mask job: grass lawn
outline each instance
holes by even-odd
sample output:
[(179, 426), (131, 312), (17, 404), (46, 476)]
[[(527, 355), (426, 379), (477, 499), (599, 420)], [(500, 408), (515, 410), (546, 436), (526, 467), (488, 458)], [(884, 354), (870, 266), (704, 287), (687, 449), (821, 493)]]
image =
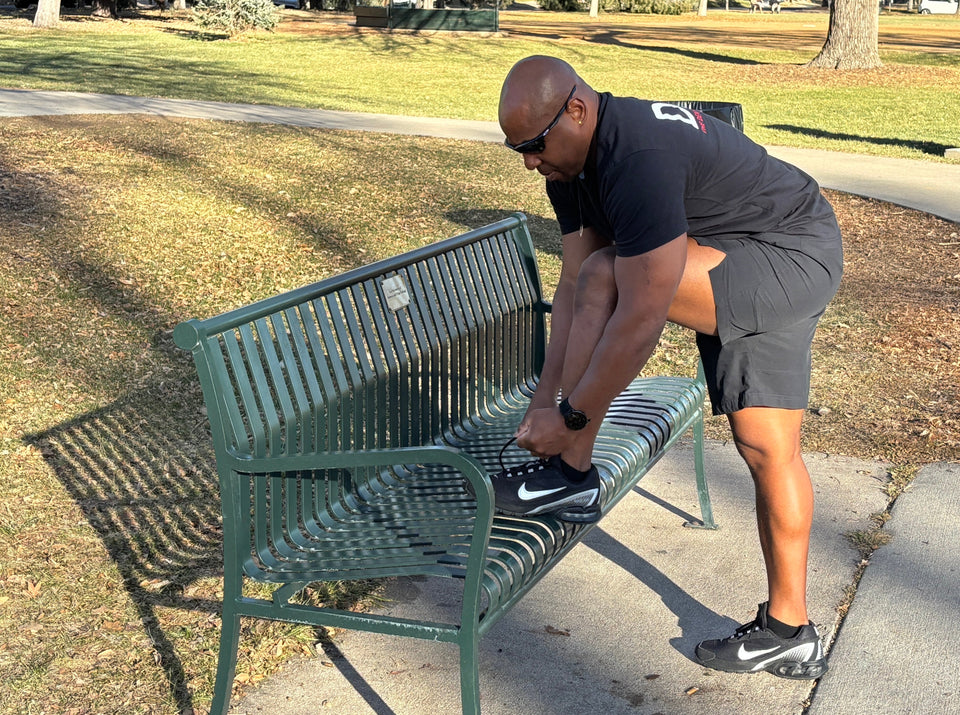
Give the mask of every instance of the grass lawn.
[[(496, 145), (279, 127), (123, 116), (0, 119), (0, 478), (0, 712), (100, 714), (204, 712), (210, 700), (219, 629), (220, 567), (219, 502), (200, 397), (189, 358), (172, 345), (171, 330), (182, 318), (201, 317), (474, 227), (519, 209), (529, 214), (547, 290), (556, 282), (559, 266), (556, 228), (538, 178), (522, 170), (515, 155)], [(897, 207), (831, 192), (846, 237), (848, 273), (817, 337), (814, 386), (804, 448), (893, 462), (896, 489), (922, 463), (956, 458), (960, 450), (960, 310), (960, 239), (957, 225)], [(320, 90), (368, 110), (409, 112), (437, 106), (409, 90), (395, 107), (377, 96), (372, 78), (362, 92), (279, 72), (281, 53), (301, 52), (293, 32), (226, 42), (202, 42), (192, 35), (127, 24), (83, 22), (46, 36), (0, 19), (0, 83), (190, 97), (199, 90), (181, 72), (215, 55), (234, 57), (197, 74), (196, 81), (228, 98), (286, 103)], [(325, 57), (331, 76), (348, 85), (347, 57), (388, 55), (411, 71), (419, 54), (436, 64), (439, 86), (450, 86), (441, 57), (484, 78), (451, 94), (447, 116), (489, 116), (490, 91), (500, 75), (479, 39), (326, 32), (321, 38), (306, 32), (311, 57)], [(311, 629), (247, 623), (238, 671), (240, 688), (259, 681), (291, 656), (310, 652), (317, 635)], [(612, 82), (626, 81), (596, 58), (615, 46), (567, 37), (535, 40), (534, 33), (563, 34), (531, 24), (498, 41), (504, 56), (541, 43), (574, 59), (592, 57), (592, 71)], [(689, 371), (695, 356), (689, 334), (669, 328), (649, 371)], [(676, 27), (659, 18), (645, 31), (648, 43), (669, 48)], [(356, 604), (358, 593), (346, 587), (309, 594), (316, 601)], [(789, 50), (740, 46), (718, 53), (749, 58)], [(655, 58), (712, 67), (713, 63), (661, 48)], [(755, 71), (755, 82), (766, 82), (762, 65), (717, 62), (726, 70)], [(269, 49), (277, 74), (250, 60)], [(959, 69), (945, 62), (927, 69), (955, 79)], [(863, 135), (862, 123), (831, 128), (835, 134)], [(196, 64), (178, 63), (170, 51), (193, 52)], [(101, 62), (111, 42), (117, 47), (117, 66)], [(413, 71), (409, 80), (426, 92), (431, 83)], [(723, 420), (712, 420), (710, 435), (726, 436)], [(876, 151), (890, 151), (890, 143), (866, 143)], [(33, 69), (14, 76), (12, 64)], [(153, 49), (138, 56), (138, 42)]]
[(828, 15), (815, 7), (802, 12), (784, 12), (780, 16), (714, 11), (706, 18), (605, 16), (599, 23), (582, 14), (504, 12), (502, 36), (488, 37), (358, 31), (342, 16), (291, 11), (277, 32), (251, 34), (237, 41), (204, 40), (182, 14), (145, 12), (126, 23), (96, 21), (84, 16), (66, 20), (56, 32), (36, 32), (25, 19), (0, 18), (0, 86), (263, 103), (395, 114), (494, 120), (501, 79), (516, 60), (531, 54), (554, 54), (570, 61), (593, 86), (618, 93), (662, 98), (733, 101), (743, 104), (749, 133), (763, 143), (923, 158), (941, 157), (944, 149), (960, 143), (954, 116), (960, 103), (960, 22), (951, 16), (922, 17), (900, 13), (881, 15), (881, 46), (886, 65), (879, 70), (838, 72), (800, 68), (816, 54), (826, 35)]

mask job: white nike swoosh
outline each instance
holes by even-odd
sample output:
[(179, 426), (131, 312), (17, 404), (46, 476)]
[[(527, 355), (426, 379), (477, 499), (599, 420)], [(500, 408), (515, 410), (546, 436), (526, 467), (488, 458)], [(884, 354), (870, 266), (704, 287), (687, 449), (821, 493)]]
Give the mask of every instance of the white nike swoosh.
[(770, 653), (771, 653), (779, 648), (779, 645), (772, 648), (753, 651), (748, 651), (742, 643), (738, 651), (737, 656), (741, 661), (747, 660)]
[(523, 501), (528, 501), (564, 490), (564, 487), (560, 487), (551, 489), (539, 490), (528, 490), (525, 483), (521, 485), (517, 496)]

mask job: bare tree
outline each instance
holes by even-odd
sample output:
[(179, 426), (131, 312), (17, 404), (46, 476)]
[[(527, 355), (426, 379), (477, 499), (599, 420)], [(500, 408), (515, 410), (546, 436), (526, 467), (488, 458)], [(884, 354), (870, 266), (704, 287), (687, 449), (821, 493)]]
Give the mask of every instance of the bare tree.
[(61, 0), (38, 0), (37, 9), (33, 21), (35, 27), (48, 29), (56, 27), (59, 22)]
[(879, 8), (877, 0), (834, 0), (831, 4), (828, 34), (824, 45), (820, 52), (807, 66), (840, 69), (867, 69), (881, 66), (878, 48), (878, 20)]

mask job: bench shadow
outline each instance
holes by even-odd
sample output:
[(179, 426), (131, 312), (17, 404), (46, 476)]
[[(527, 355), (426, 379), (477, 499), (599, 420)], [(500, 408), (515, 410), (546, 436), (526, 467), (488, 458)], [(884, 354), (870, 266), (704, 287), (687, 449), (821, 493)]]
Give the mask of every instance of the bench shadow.
[(909, 148), (934, 156), (943, 156), (949, 145), (934, 142), (886, 137), (874, 137), (862, 135), (824, 131), (816, 128), (782, 124), (768, 124), (765, 128), (789, 132), (794, 134), (819, 138), (833, 139), (843, 141), (852, 141), (863, 142), (883, 146), (891, 146)]
[(365, 678), (357, 670), (335, 642), (328, 638), (323, 638), (319, 644), (323, 651), (348, 683), (367, 704), (374, 715), (396, 715), (395, 711), (385, 702)]
[(168, 608), (220, 614), (221, 602), (191, 595), (188, 587), (200, 578), (222, 576), (220, 500), (212, 456), (204, 453), (190, 433), (200, 429), (200, 413), (185, 414), (175, 406), (167, 405), (169, 415), (159, 415), (156, 403), (138, 393), (44, 431), (24, 437), (24, 441), (38, 449), (101, 539), (118, 568), (127, 591), (155, 651), (155, 659), (164, 671), (179, 712), (192, 712), (193, 700), (187, 684), (189, 680), (174, 646), (159, 623), (158, 609)]

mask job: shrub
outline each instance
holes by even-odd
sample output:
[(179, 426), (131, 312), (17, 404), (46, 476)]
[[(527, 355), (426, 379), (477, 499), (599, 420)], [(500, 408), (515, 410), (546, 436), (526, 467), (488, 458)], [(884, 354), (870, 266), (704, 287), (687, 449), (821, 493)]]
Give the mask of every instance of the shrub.
[(698, 5), (697, 0), (601, 0), (601, 8), (607, 12), (617, 12), (673, 15), (678, 15), (694, 10)]
[(260, 29), (271, 30), (280, 23), (280, 12), (271, 0), (199, 0), (193, 9), (193, 21), (203, 29), (225, 32), (232, 36), (250, 29)]
[[(698, 6), (698, 0), (600, 0), (600, 9), (605, 12), (622, 12), (627, 13), (677, 15), (692, 11)], [(589, 9), (589, 0), (540, 0), (539, 5), (543, 10), (558, 11), (579, 11)]]
[(589, 8), (589, 0), (585, 3), (580, 0), (539, 0), (539, 6), (542, 10), (553, 11), (577, 11)]

